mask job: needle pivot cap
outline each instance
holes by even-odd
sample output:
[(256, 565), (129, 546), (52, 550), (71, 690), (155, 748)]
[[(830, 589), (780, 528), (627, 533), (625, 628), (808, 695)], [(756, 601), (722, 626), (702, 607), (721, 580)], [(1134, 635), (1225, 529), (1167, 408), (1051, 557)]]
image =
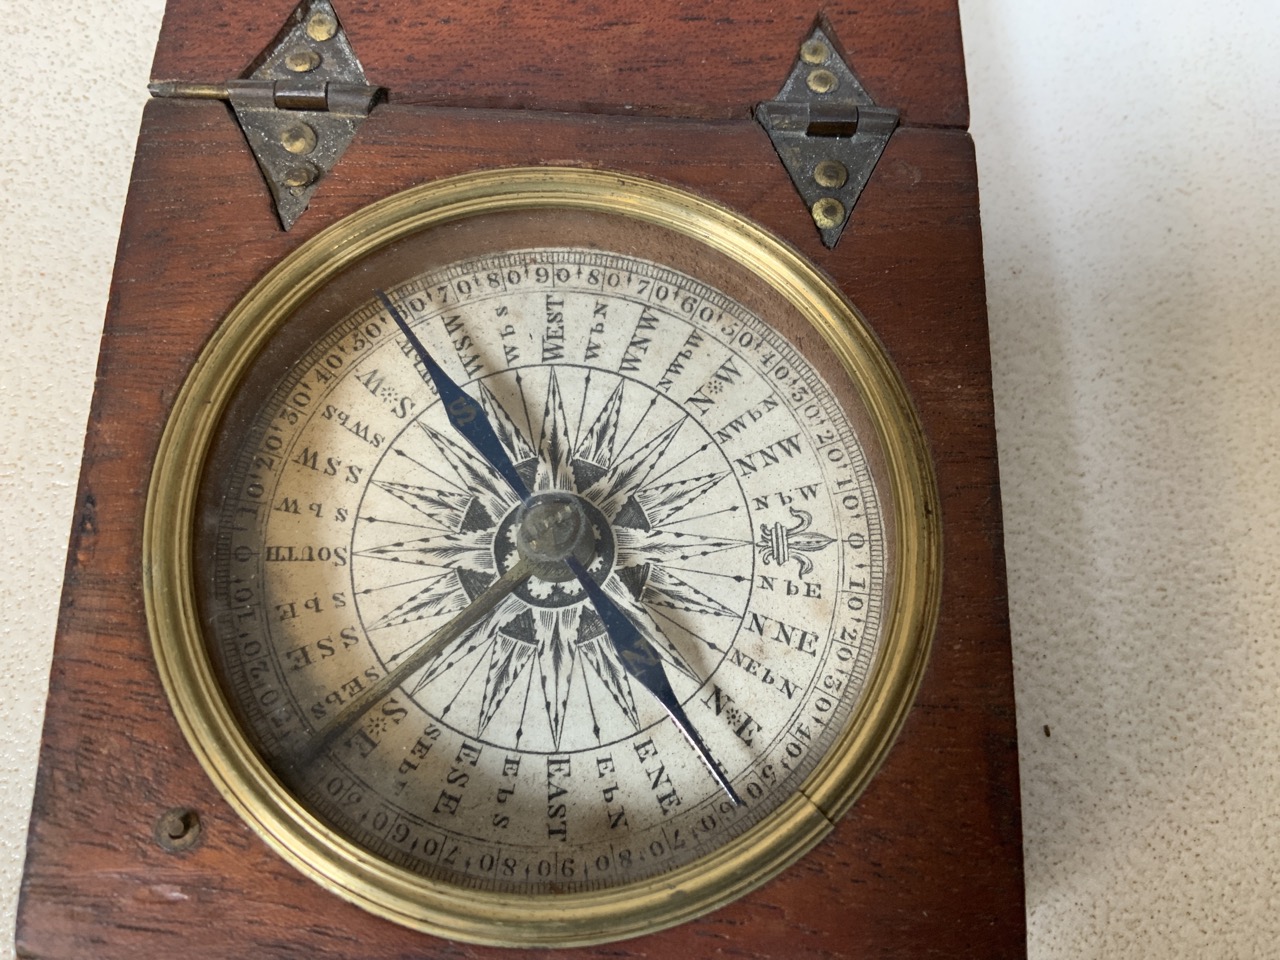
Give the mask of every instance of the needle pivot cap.
[(543, 580), (562, 582), (574, 579), (574, 574), (564, 561), (571, 556), (588, 566), (596, 554), (597, 546), (594, 526), (579, 497), (573, 493), (554, 491), (535, 495), (521, 506), (516, 522), (516, 545), (520, 555), (534, 565), (534, 575)]

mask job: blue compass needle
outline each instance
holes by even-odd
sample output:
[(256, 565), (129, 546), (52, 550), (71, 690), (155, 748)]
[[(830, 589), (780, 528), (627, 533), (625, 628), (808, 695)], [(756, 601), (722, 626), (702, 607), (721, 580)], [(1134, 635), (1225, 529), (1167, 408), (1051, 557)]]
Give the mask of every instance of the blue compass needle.
[(506, 452), (483, 409), (466, 394), (443, 370), (412, 331), (385, 292), (376, 289), (375, 294), (414, 349), (425, 366), (440, 396), (450, 423), (476, 450), (486, 462), (504, 478), (522, 501), (529, 501), (531, 494)]
[(569, 556), (565, 561), (583, 586), (601, 618), (625, 669), (655, 697), (693, 747), (713, 777), (735, 805), (741, 805), (741, 800), (715, 760), (709, 749), (690, 721), (676, 696), (656, 651), (631, 620), (604, 591), (575, 557)]
[[(625, 669), (654, 696), (695, 750), (715, 780), (736, 806), (742, 802), (688, 717), (676, 696), (656, 651), (633, 622), (590, 575), (577, 558), (570, 555), (564, 560), (580, 582), (600, 617)], [(384, 291), (375, 289), (375, 294), (423, 363), (439, 394), (450, 423), (475, 449), (486, 462), (505, 479), (522, 502), (528, 502), (533, 496), (503, 446), (482, 407), (471, 399), (443, 370), (412, 331), (399, 311)]]

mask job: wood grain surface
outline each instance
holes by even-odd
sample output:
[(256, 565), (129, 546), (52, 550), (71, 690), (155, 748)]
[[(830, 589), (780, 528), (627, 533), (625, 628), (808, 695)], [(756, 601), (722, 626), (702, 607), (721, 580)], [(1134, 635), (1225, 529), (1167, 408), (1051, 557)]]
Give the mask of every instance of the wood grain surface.
[[(173, 397), (206, 339), (235, 301), (279, 259), (334, 220), (401, 188), (468, 170), (524, 164), (575, 164), (623, 171), (674, 183), (724, 203), (779, 233), (829, 274), (867, 316), (899, 368), (919, 408), (934, 453), (943, 510), (945, 567), (940, 627), (922, 689), (897, 744), (866, 794), (816, 850), (760, 890), (701, 920), (637, 940), (562, 953), (579, 957), (970, 957), (988, 959), (1025, 956), (1016, 742), (975, 171), (971, 143), (962, 129), (901, 128), (894, 136), (837, 249), (825, 251), (764, 132), (751, 121), (443, 108), (393, 102), (377, 109), (291, 234), (278, 230), (269, 195), (229, 111), (216, 102), (152, 101), (144, 117), (102, 346), (68, 562), (17, 932), (19, 956), (46, 958), (453, 958), (514, 957), (518, 952), (447, 943), (370, 916), (305, 879), (271, 852), (216, 794), (177, 729), (152, 662), (143, 611), (140, 563), (141, 521), (152, 460)], [(198, 844), (183, 853), (166, 852), (152, 837), (156, 820), (174, 806), (196, 809), (204, 825)], [(196, 18), (198, 3), (171, 8), (157, 59), (157, 77), (186, 40), (174, 24)], [(340, 9), (366, 63), (398, 57), (355, 35), (361, 3)], [(225, 38), (217, 34), (202, 68), (217, 61)], [(256, 49), (262, 41), (240, 39), (236, 50)], [(925, 23), (945, 5), (926, 2)]]
[[(897, 0), (873, 4), (844, 0), (823, 4), (800, 0), (652, 0), (624, 2), (617, 0), (445, 0), (433, 4), (411, 0), (336, 0), (335, 7), (370, 82), (389, 89), (392, 102), (720, 119), (747, 118), (755, 104), (775, 96), (790, 70), (800, 45), (821, 15), (867, 90), (878, 103), (900, 109), (906, 124), (966, 127), (968, 115), (960, 25), (955, 0)], [(221, 81), (240, 76), (256, 54), (270, 43), (297, 0), (211, 0), (168, 4), (152, 72), (156, 80)]]

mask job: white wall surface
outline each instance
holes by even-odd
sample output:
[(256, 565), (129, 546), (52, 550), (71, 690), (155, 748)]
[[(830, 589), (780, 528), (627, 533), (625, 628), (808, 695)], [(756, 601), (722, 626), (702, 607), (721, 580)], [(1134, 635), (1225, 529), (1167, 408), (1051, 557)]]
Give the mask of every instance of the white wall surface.
[[(1273, 476), (1280, 465), (1280, 307), (1280, 54), (1280, 14), (1271, 0), (1111, 0), (961, 0), (982, 191), (1020, 731), (1030, 947), (1032, 960), (1274, 957), (1280, 938), (1280, 644), (1275, 598), (1280, 557), (1280, 498)], [(36, 5), (6, 4), (6, 58), (21, 81), (0, 85), (0, 417), (0, 675), (8, 679), (0, 706), (0, 944), (9, 952), (64, 556), (111, 263), (162, 0), (97, 0), (56, 16)]]
[(12, 955), (14, 927), (61, 584), (98, 349), (120, 221), (163, 0), (103, 0), (59, 4), (2, 0), (6, 81), (0, 84), (0, 679), (0, 955)]
[(1280, 8), (1273, 2), (962, 0), (981, 184), (1018, 704), (1030, 939), (1035, 958), (1268, 958), (1280, 956), (1280, 665), (1277, 582), (1280, 553), (1280, 211)]

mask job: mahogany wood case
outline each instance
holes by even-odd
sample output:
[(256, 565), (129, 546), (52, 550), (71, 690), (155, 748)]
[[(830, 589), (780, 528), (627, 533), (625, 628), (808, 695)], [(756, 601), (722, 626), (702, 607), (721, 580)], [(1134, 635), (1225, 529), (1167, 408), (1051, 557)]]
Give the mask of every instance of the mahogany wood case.
[[(338, 0), (338, 13), (370, 81), (389, 90), (291, 232), (282, 232), (253, 156), (225, 103), (152, 99), (144, 114), (104, 333), (67, 565), (17, 931), (18, 956), (46, 958), (309, 958), (508, 957), (522, 952), (456, 944), (398, 927), (334, 897), (284, 863), (240, 820), (210, 784), (175, 723), (155, 668), (144, 616), (140, 552), (142, 517), (155, 450), (174, 396), (205, 341), (237, 300), (275, 263), (325, 226), (395, 191), (450, 175), (491, 167), (555, 164), (616, 170), (671, 183), (724, 204), (780, 235), (828, 274), (868, 318), (911, 391), (931, 445), (941, 497), (945, 560), (941, 615), (929, 666), (900, 738), (864, 796), (815, 850), (756, 892), (700, 920), (638, 939), (564, 953), (584, 957), (1025, 957), (1023, 889), (1015, 726), (976, 176), (969, 136), (959, 20), (954, 0), (875, 0), (819, 6), (799, 0), (647, 0), (643, 2)], [(903, 115), (839, 245), (827, 251), (752, 108), (775, 95), (819, 13), (871, 95)], [(170, 0), (154, 64), (154, 78), (203, 81), (234, 78), (270, 42), (295, 0)], [(197, 810), (203, 830), (191, 849), (170, 852), (155, 840), (156, 821), (173, 807)]]

